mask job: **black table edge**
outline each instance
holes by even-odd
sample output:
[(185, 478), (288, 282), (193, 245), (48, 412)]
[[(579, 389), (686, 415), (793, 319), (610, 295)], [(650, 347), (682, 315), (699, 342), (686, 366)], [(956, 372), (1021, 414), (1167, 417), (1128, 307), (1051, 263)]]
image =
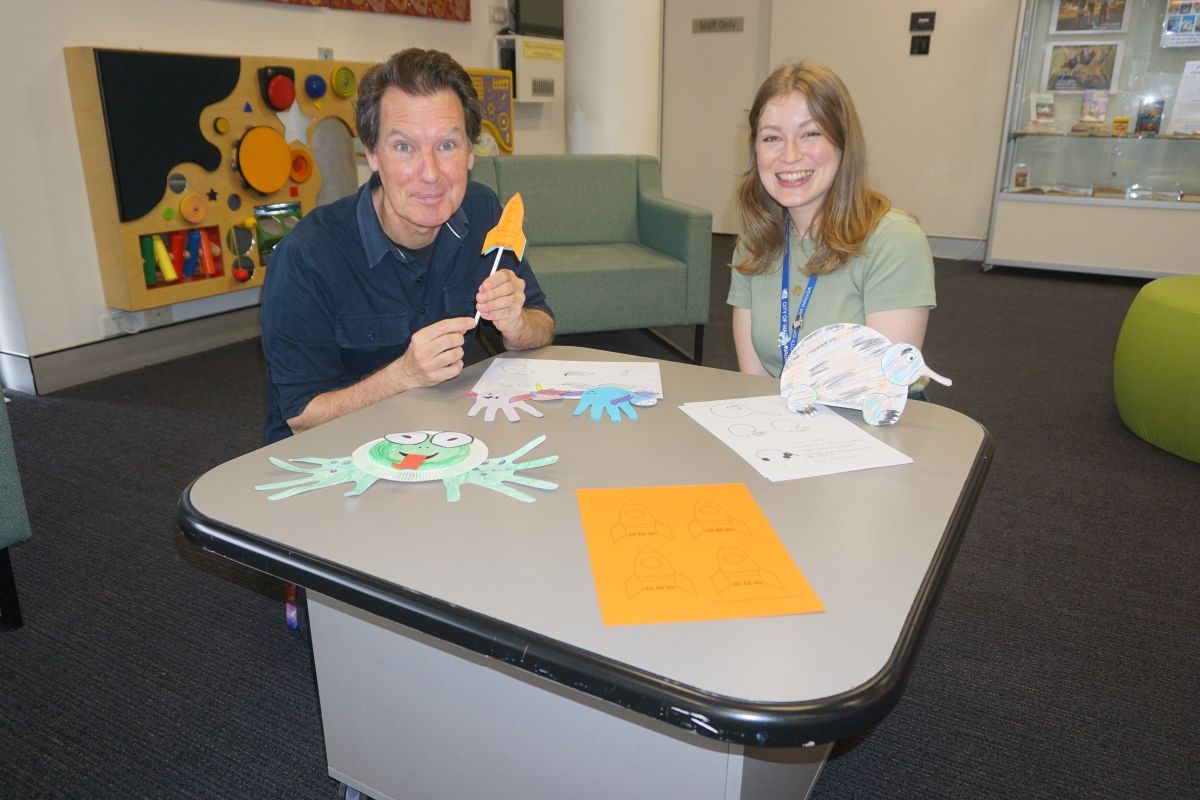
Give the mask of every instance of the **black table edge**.
[(846, 739), (870, 729), (890, 713), (900, 699), (980, 493), (994, 453), (992, 435), (983, 428), (983, 440), (938, 547), (888, 661), (872, 679), (850, 691), (820, 699), (791, 703), (757, 703), (711, 694), (620, 663), (338, 565), (283, 547), (250, 533), (212, 520), (196, 510), (189, 499), (194, 482), (185, 489), (178, 503), (178, 520), (183, 534), (199, 547), (283, 580), (301, 585), (376, 615), (634, 711), (710, 738), (749, 747), (794, 747)]

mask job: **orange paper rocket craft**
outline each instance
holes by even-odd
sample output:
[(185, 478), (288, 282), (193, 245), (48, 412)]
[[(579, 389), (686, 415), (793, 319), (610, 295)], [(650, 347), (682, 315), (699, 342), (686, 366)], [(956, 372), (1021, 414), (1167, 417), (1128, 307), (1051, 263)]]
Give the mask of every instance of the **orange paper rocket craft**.
[(524, 207), (522, 197), (518, 192), (512, 196), (505, 205), (498, 223), (486, 236), (482, 247), (481, 254), (486, 254), (495, 249), (499, 248), (511, 250), (518, 260), (522, 259), (527, 241), (522, 229), (523, 225)]

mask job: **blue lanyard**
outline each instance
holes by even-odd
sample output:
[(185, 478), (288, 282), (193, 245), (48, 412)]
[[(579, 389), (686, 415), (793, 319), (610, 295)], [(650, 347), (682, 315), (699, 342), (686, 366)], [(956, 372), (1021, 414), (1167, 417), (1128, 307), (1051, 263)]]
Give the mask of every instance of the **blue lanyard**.
[(781, 274), (780, 330), (778, 339), (784, 364), (799, 339), (799, 332), (804, 323), (804, 316), (813, 292), (818, 276), (814, 274), (810, 275), (800, 301), (794, 320), (789, 315), (790, 292), (789, 281), (790, 247), (790, 221), (786, 227), (785, 244), (785, 251), (782, 263)]

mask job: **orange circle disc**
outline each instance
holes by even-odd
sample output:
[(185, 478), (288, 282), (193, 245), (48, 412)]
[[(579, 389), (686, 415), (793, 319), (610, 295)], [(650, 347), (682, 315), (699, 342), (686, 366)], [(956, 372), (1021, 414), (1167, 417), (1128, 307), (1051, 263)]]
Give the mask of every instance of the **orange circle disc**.
[(237, 168), (246, 184), (262, 194), (271, 194), (284, 186), (291, 172), (291, 153), (282, 135), (274, 129), (264, 126), (251, 127), (243, 137), (238, 145)]
[(298, 183), (303, 183), (311, 177), (313, 170), (313, 163), (310, 154), (303, 148), (296, 147), (291, 149), (290, 153), (291, 157), (291, 166), (290, 175), (291, 179)]
[(184, 220), (193, 224), (198, 224), (204, 220), (207, 212), (207, 203), (205, 199), (199, 195), (195, 194), (190, 194), (183, 197), (180, 202), (179, 211)]

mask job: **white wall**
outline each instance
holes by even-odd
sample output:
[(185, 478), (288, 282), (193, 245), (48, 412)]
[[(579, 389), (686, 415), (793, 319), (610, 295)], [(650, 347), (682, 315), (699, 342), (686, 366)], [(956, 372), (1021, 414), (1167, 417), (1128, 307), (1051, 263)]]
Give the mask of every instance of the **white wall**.
[[(64, 46), (91, 46), (216, 54), (316, 58), (318, 47), (333, 47), (336, 60), (377, 61), (406, 46), (444, 49), (467, 67), (495, 68), (494, 25), (488, 21), (489, 6), (505, 0), (474, 0), (470, 23), (385, 14), (331, 10), (247, 0), (56, 0), (42, 3), (0, 0), (0, 53), (7, 78), (0, 82), (0, 104), (4, 120), (3, 145), (0, 149), (0, 357), (40, 355), (103, 339), (101, 318), (107, 316), (62, 52)], [(517, 152), (562, 152), (565, 145), (560, 111), (557, 121), (541, 112), (516, 116)], [(210, 312), (255, 303), (257, 291), (212, 298), (204, 307)], [(522, 123), (532, 130), (528, 141), (522, 141)]]
[(662, 34), (662, 0), (564, 0), (564, 31), (581, 31), (587, 34), (570, 37), (565, 54), (566, 85), (567, 151), (573, 154), (642, 154), (658, 156), (662, 102), (659, 81), (654, 79), (661, 73)]
[[(836, 0), (774, 0), (770, 55), (772, 69), (785, 61), (806, 58), (827, 64), (841, 76), (850, 90), (865, 127), (873, 182), (898, 206), (916, 215), (929, 236), (982, 241), (986, 239), (996, 169), (1000, 153), (1007, 91), (1019, 4), (1010, 0), (928, 0), (907, 4), (886, 0), (858, 0), (852, 4)], [(912, 11), (937, 12), (929, 56), (909, 56), (909, 16)]]
[[(46, 3), (0, 0), (0, 52), (7, 78), (0, 82), (0, 106), (4, 115), (3, 145), (0, 149), (0, 372), (6, 359), (42, 355), (103, 339), (106, 314), (62, 54), (63, 46), (93, 46), (236, 55), (315, 57), (317, 47), (333, 47), (337, 59), (376, 61), (403, 47), (416, 45), (446, 50), (468, 66), (495, 67), (493, 25), (487, 21), (489, 6), (504, 0), (475, 0), (471, 23), (305, 7), (245, 0), (56, 0)], [(1009, 0), (926, 1), (915, 10), (938, 12), (930, 57), (907, 55), (909, 7), (887, 0), (773, 0), (770, 64), (801, 56), (830, 63), (849, 84), (866, 125), (875, 181), (899, 206), (917, 214), (930, 236), (981, 240), (986, 237), (993, 180), (998, 157), (1017, 5)], [(564, 152), (562, 105), (517, 107), (515, 119), (518, 152)], [(247, 291), (176, 307), (175, 320), (254, 303), (257, 295)], [(729, 0), (734, 15), (739, 0)]]
[[(766, 0), (666, 0), (663, 44), (662, 179), (665, 196), (708, 209), (712, 213), (714, 233), (737, 234), (740, 226), (735, 201), (736, 187), (748, 164), (749, 109), (756, 91), (768, 72), (772, 1)], [(742, 31), (695, 32), (694, 20), (736, 17), (742, 21)]]

